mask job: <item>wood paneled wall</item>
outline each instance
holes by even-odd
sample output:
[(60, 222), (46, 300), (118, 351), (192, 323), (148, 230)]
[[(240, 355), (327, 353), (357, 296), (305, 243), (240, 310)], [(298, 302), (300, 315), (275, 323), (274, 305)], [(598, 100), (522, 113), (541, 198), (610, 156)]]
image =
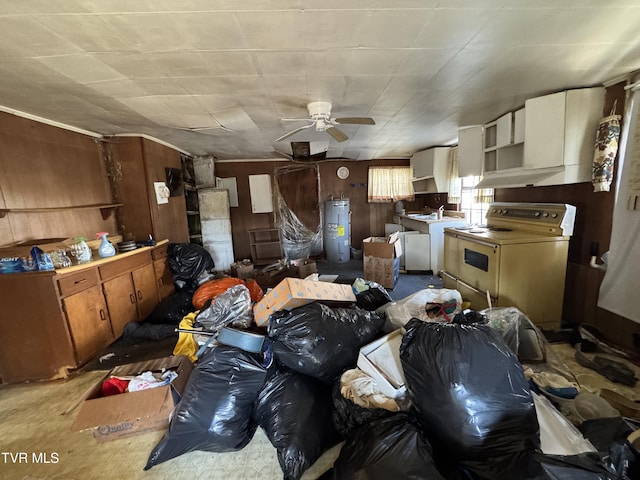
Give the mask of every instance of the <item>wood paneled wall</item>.
[[(369, 204), (366, 200), (367, 194), (368, 166), (388, 165), (409, 166), (409, 160), (352, 161), (342, 160), (318, 162), (320, 181), (319, 199), (321, 203), (320, 208), (324, 208), (324, 202), (329, 199), (349, 198), (351, 211), (351, 245), (357, 248), (362, 248), (362, 240), (368, 236), (384, 236), (384, 224), (392, 221), (394, 204)], [(230, 162), (221, 161), (215, 162), (215, 176), (220, 177), (236, 177), (238, 192), (239, 206), (231, 209), (231, 217), (234, 252), (236, 259), (250, 258), (250, 248), (247, 229), (274, 227), (275, 214), (252, 214), (251, 209), (248, 175), (259, 174), (274, 174), (274, 169), (290, 164), (290, 161)], [(318, 182), (314, 173), (307, 180), (301, 179), (295, 187), (303, 196), (308, 187), (306, 182)], [(347, 166), (351, 172), (346, 180), (339, 179), (335, 173), (340, 166)]]
[[(113, 203), (103, 155), (103, 145), (93, 137), (73, 132), (0, 111), (0, 208), (15, 209), (66, 207)], [(12, 212), (0, 219), (0, 247), (28, 240), (84, 236), (91, 240), (95, 239), (95, 233), (102, 231), (117, 233), (115, 216), (104, 220), (99, 209), (80, 210), (66, 209), (53, 212)]]

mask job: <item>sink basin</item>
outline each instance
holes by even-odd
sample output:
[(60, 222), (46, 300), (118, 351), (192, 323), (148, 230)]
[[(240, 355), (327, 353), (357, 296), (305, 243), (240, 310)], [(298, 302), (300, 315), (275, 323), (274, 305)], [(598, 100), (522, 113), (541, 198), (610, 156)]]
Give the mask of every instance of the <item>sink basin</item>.
[(429, 220), (437, 220), (437, 214), (409, 214), (408, 216), (411, 218), (424, 221)]

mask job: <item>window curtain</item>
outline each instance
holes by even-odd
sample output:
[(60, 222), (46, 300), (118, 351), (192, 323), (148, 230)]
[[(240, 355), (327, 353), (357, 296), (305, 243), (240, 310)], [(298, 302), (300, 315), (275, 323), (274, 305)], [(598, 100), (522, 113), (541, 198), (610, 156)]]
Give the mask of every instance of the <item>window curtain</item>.
[(640, 209), (634, 209), (640, 190), (640, 133), (638, 129), (640, 112), (640, 97), (635, 88), (625, 111), (620, 146), (617, 184), (616, 189), (617, 194), (613, 212), (612, 231), (609, 251), (606, 255), (606, 272), (599, 291), (598, 306), (640, 324), (640, 297), (638, 293), (638, 267), (640, 260)]
[(458, 170), (458, 146), (451, 148), (449, 152), (449, 163), (450, 169), (449, 176), (449, 180), (448, 203), (452, 204), (461, 202), (461, 196), (462, 182)]
[[(479, 188), (481, 189), (476, 188), (473, 192), (474, 198), (474, 203), (492, 203), (494, 198), (494, 190), (491, 188)], [(478, 183), (482, 178), (483, 177), (478, 177)]]
[(403, 200), (414, 200), (415, 197), (412, 180), (412, 171), (411, 167), (369, 167), (368, 172), (368, 203), (388, 203)]

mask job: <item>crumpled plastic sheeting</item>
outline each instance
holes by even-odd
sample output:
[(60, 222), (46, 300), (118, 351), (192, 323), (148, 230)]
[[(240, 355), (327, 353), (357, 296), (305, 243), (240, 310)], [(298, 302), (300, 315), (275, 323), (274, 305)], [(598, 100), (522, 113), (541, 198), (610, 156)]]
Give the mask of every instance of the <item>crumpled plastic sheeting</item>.
[(251, 354), (234, 347), (220, 345), (210, 350), (202, 356), (196, 368), (190, 376), (182, 398), (176, 408), (175, 414), (165, 435), (152, 451), (144, 470), (191, 451), (228, 452), (240, 450), (248, 444), (254, 435), (257, 426), (252, 416), (254, 403), (260, 390), (266, 381), (267, 371), (263, 365), (263, 356), (259, 354)]
[(201, 325), (207, 330), (217, 334), (223, 326), (230, 324), (238, 328), (249, 328), (253, 322), (252, 305), (249, 289), (243, 284), (236, 284), (215, 297), (215, 301), (200, 311), (195, 320), (196, 325)]
[(400, 349), (401, 363), (417, 417), (433, 444), (444, 451), (451, 460), (462, 464), (482, 477), (493, 478), (519, 478), (515, 474), (521, 462), (540, 447), (539, 428), (534, 402), (521, 365), (516, 356), (504, 342), (499, 334), (486, 325), (466, 325), (451, 323), (431, 323), (413, 319), (408, 324)]
[(331, 419), (332, 402), (331, 387), (313, 378), (292, 372), (281, 372), (269, 379), (259, 394), (255, 409), (255, 415), (258, 423), (265, 432), (271, 443), (277, 450), (278, 459), (286, 480), (299, 480), (303, 474), (323, 453), (341, 440), (334, 428)]
[(292, 260), (303, 258), (307, 258), (313, 255), (321, 254), (323, 248), (322, 227), (321, 223), (317, 226), (315, 231), (313, 231), (303, 224), (295, 214), (288, 206), (277, 188), (277, 183), (275, 195), (277, 202), (276, 226), (281, 229), (282, 235), (283, 250), (287, 259)]
[(360, 347), (374, 340), (385, 320), (376, 313), (357, 308), (331, 308), (319, 302), (315, 302), (289, 311), (281, 311), (271, 314), (268, 326), (268, 335), (273, 341), (273, 351), (277, 363), (299, 373), (305, 374), (329, 383), (336, 379), (344, 370), (355, 367)]

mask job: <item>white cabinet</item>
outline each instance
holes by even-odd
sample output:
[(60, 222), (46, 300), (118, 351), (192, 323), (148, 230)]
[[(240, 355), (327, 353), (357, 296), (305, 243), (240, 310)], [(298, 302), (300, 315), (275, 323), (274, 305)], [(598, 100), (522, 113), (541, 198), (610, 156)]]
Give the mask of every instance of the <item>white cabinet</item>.
[(537, 185), (585, 182), (590, 181), (595, 139), (598, 124), (603, 114), (604, 88), (598, 87), (564, 91), (527, 100), (525, 104), (525, 142), (523, 166), (528, 169), (563, 167), (561, 176), (556, 175), (549, 177)]
[(410, 162), (413, 172), (413, 184), (415, 193), (436, 193), (448, 191), (450, 170), (450, 147), (437, 147), (417, 152), (411, 157)]
[(422, 271), (431, 269), (430, 249), (430, 235), (426, 234), (416, 233), (417, 234), (405, 235), (404, 242), (405, 269), (408, 271), (414, 271), (418, 270)]
[(482, 174), (483, 160), (483, 125), (472, 126), (462, 127), (458, 130), (458, 173), (459, 177), (474, 176), (478, 176)]
[(271, 177), (267, 174), (260, 174), (258, 175), (249, 175), (249, 182), (252, 210), (253, 213), (266, 213), (273, 212), (272, 190), (271, 183)]
[(509, 112), (496, 120), (485, 125), (484, 128), (484, 153), (483, 174), (500, 170), (522, 167), (523, 162), (524, 140), (524, 130), (523, 126), (524, 116), (524, 108), (516, 112)]

